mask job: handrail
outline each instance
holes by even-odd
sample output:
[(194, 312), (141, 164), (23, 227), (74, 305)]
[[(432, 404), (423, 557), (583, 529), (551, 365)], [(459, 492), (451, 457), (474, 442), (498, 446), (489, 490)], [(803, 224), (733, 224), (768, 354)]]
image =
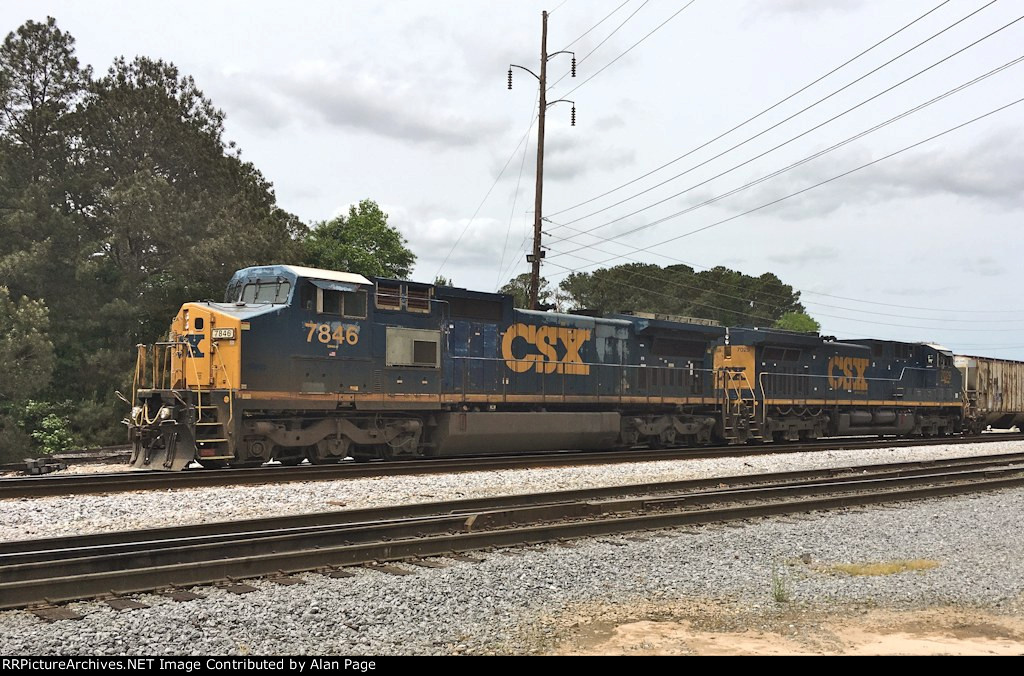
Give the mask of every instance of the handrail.
[(230, 425), (233, 421), (233, 405), (234, 397), (231, 392), (233, 388), (228, 375), (228, 371), (225, 363), (221, 355), (216, 342), (211, 341), (211, 351), (216, 354), (221, 364), (224, 375), (224, 379), (227, 385), (227, 389), (229, 390), (228, 400), (229, 408), (229, 418), (224, 427), (225, 432), (227, 432)]

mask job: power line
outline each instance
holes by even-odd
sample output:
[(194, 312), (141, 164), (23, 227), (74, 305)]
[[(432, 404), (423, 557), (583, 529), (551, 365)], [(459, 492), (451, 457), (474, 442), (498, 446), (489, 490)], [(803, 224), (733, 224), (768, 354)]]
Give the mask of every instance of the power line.
[[(743, 314), (747, 317), (772, 323), (776, 322), (775, 318), (749, 313), (742, 313), (737, 310), (714, 305), (703, 301), (693, 301), (699, 307), (733, 313)], [(650, 289), (614, 279), (605, 279), (604, 281), (635, 290), (679, 301), (679, 297), (660, 291)], [(711, 290), (684, 285), (673, 280), (656, 277), (631, 270), (629, 274), (665, 284), (698, 290), (704, 292), (719, 293)], [(563, 268), (568, 273), (557, 273), (563, 275), (576, 272), (570, 268), (556, 263), (551, 263), (557, 267)], [(778, 309), (782, 306), (766, 305), (768, 307)]]
[[(904, 316), (902, 315), (893, 315), (837, 306), (827, 305), (818, 301), (808, 300), (802, 296), (813, 295), (844, 300), (871, 305), (934, 312), (955, 312), (959, 314), (1020, 314), (1024, 311), (961, 309), (953, 308), (931, 308), (915, 306), (909, 306), (866, 300), (807, 290), (801, 290), (796, 292), (800, 297), (800, 301), (818, 305), (868, 314), (877, 314), (887, 316)], [(660, 252), (651, 252), (674, 263), (682, 264), (692, 268), (698, 268), (711, 271), (714, 267), (676, 258)], [(914, 317), (910, 319), (918, 319), (928, 321), (954, 321), (944, 318)], [(739, 285), (725, 282), (718, 282), (719, 286), (735, 288), (743, 288)], [(766, 297), (783, 299), (789, 296), (767, 293)], [(978, 321), (990, 323), (1002, 323), (1002, 320), (990, 320), (981, 319), (968, 321)], [(643, 262), (625, 255), (619, 257), (635, 262)], [(559, 267), (574, 272), (578, 270), (555, 264)], [(581, 233), (586, 231), (580, 230), (566, 226)], [(690, 275), (697, 276), (691, 271)], [(1012, 321), (1024, 321), (1024, 320), (1008, 320)]]
[[(718, 226), (763, 209), (837, 180), (914, 148), (992, 115), (1019, 103), (1024, 99), (1019, 99), (925, 139), (910, 145), (877, 159), (803, 189), (789, 194), (733, 216), (696, 229), (650, 246), (641, 248), (632, 248), (631, 253), (646, 251), (665, 244)], [(665, 222), (681, 214), (677, 213), (659, 219), (656, 223)], [(622, 256), (617, 256), (607, 260), (613, 260)], [(596, 264), (601, 264), (608, 261), (602, 261)]]
[(587, 30), (565, 46), (561, 51), (566, 51), (573, 45), (598, 27), (605, 21), (613, 15), (620, 9), (630, 2), (630, 0), (624, 0), (623, 2), (610, 12), (603, 18), (593, 25)]
[[(885, 313), (833, 305), (800, 298), (800, 301), (819, 306), (857, 313), (924, 321), (964, 323), (977, 324), (981, 322), (988, 324), (997, 323), (1024, 323), (1024, 319), (1004, 320), (991, 320), (963, 319), (943, 317), (909, 317), (904, 314)], [(710, 271), (711, 267), (696, 264), (681, 260), (656, 250), (655, 254), (671, 262), (685, 265), (692, 268), (699, 267)], [(747, 290), (743, 285), (720, 281), (716, 285), (728, 288)], [(729, 295), (717, 290), (713, 292), (723, 297), (738, 300), (746, 301), (750, 298)], [(768, 298), (789, 299), (788, 295), (765, 293)], [(619, 257), (629, 261), (643, 264), (645, 262), (624, 254)], [(785, 309), (784, 305), (768, 305), (775, 309)], [(594, 247), (600, 253), (611, 253)], [(705, 292), (708, 290), (698, 287), (691, 287)], [(690, 272), (689, 276), (696, 277), (698, 273)], [(950, 312), (949, 308), (935, 311)], [(585, 231), (569, 228), (585, 234)], [(798, 295), (805, 293), (814, 293), (800, 291)], [(559, 266), (571, 270), (571, 267)]]
[[(1019, 328), (1003, 329), (964, 329), (896, 324), (816, 312), (816, 316), (869, 324), (925, 330), (943, 330), (982, 332), (995, 331), (1000, 332), (1019, 331)], [(685, 284), (677, 280), (655, 277), (636, 270), (630, 270), (626, 273), (673, 286), (703, 293), (711, 293), (723, 298), (754, 303), (750, 298), (730, 295), (717, 290)], [(903, 317), (907, 319), (944, 322), (957, 321), (974, 324), (979, 322), (970, 320), (952, 320), (937, 318), (913, 318)], [(738, 312), (738, 310), (712, 305), (701, 300), (698, 304), (703, 307), (726, 312)], [(787, 310), (791, 308), (790, 304), (783, 305), (767, 303), (762, 300), (760, 306), (776, 310)], [(767, 321), (774, 321), (774, 318), (746, 313), (750, 317)], [(1020, 323), (1024, 320), (996, 320), (989, 323)], [(658, 293), (642, 287), (630, 285), (634, 289), (649, 293)], [(556, 263), (550, 263), (573, 273), (579, 271)], [(601, 281), (609, 281), (622, 284), (616, 280), (605, 278)], [(719, 283), (718, 286), (738, 286), (736, 285)], [(583, 261), (595, 262), (583, 257)], [(641, 262), (631, 258), (625, 257), (636, 262)], [(768, 298), (775, 294), (767, 293)], [(900, 315), (886, 315), (899, 317)], [(774, 296), (777, 298), (785, 296)], [(666, 296), (677, 299), (673, 296)]]
[[(651, 0), (643, 0), (645, 1), (628, 16), (600, 42), (584, 56), (579, 59), (577, 63), (581, 64), (586, 60), (612, 37), (642, 9)], [(548, 87), (549, 90), (554, 87), (568, 75), (564, 74)]]
[[(988, 324), (995, 323), (1024, 323), (1024, 319), (1004, 320), (992, 320), (962, 319), (943, 317), (909, 317), (903, 314), (884, 313), (832, 305), (810, 300), (799, 298), (799, 302), (804, 302), (823, 307), (865, 314), (924, 321), (966, 323), (977, 324), (981, 322)], [(699, 267), (711, 271), (711, 267), (696, 264), (681, 260), (660, 252), (653, 253), (675, 263), (683, 264), (689, 267)], [(724, 298), (749, 302), (749, 298), (726, 294), (716, 289), (712, 292)], [(721, 287), (748, 290), (743, 285), (720, 281), (715, 284)], [(773, 294), (769, 292), (761, 292), (765, 297), (790, 300), (791, 296), (783, 294)], [(778, 310), (787, 308), (787, 305), (767, 304), (768, 307)], [(644, 262), (626, 255), (620, 257), (633, 262), (644, 264)], [(710, 290), (699, 287), (687, 287), (702, 292), (709, 292)], [(555, 264), (560, 267), (575, 272), (572, 268)], [(697, 277), (698, 273), (689, 272), (690, 277)], [(796, 292), (798, 296), (809, 292)], [(936, 311), (949, 312), (948, 308)], [(609, 252), (598, 250), (604, 254)], [(857, 321), (854, 317), (849, 319)], [(676, 280), (679, 285), (684, 286)]]
[[(934, 135), (830, 178), (730, 217), (690, 231), (650, 246), (633, 249), (630, 253), (650, 250), (668, 243), (729, 222), (789, 199), (850, 175), (863, 169), (874, 165), (941, 137), (1014, 106), (1024, 101), (1024, 97), (1011, 102)], [(835, 317), (850, 321), (908, 328), (934, 330), (940, 327), (921, 327), (870, 321), (844, 317)], [(571, 272), (578, 272), (584, 268), (603, 264), (616, 259), (625, 257), (625, 255), (620, 255), (601, 261), (588, 261), (588, 265), (573, 269), (567, 268)], [(1020, 329), (977, 329), (977, 331), (1017, 331)], [(970, 331), (972, 329), (953, 329), (948, 327), (944, 330)], [(823, 316), (831, 316), (820, 313)], [(556, 264), (560, 267), (567, 267)]]
[[(1020, 328), (994, 329), (960, 328), (908, 325), (839, 316), (818, 312), (817, 316), (865, 324), (930, 331), (941, 330), (945, 331), (976, 332), (984, 333), (997, 332), (1019, 332)], [(672, 286), (682, 288), (721, 295), (722, 297), (743, 300), (736, 297), (726, 295), (716, 291), (687, 285), (674, 280), (645, 274), (639, 271), (631, 270), (629, 274)], [(735, 312), (752, 318), (770, 322), (774, 322), (775, 318), (749, 313), (744, 313), (738, 310), (714, 305), (699, 300), (695, 303), (700, 306), (725, 312)], [(678, 297), (611, 279), (603, 279), (621, 285), (626, 286), (645, 293), (650, 293), (678, 300)], [(578, 271), (571, 268), (555, 263), (551, 263), (572, 273)], [(783, 309), (781, 305), (763, 304), (766, 308)]]
[(517, 248), (516, 252), (510, 260), (509, 266), (505, 268), (503, 273), (499, 273), (499, 279), (506, 279), (510, 273), (514, 270), (516, 265), (519, 260), (519, 256), (526, 253), (526, 245), (530, 239), (529, 235), (522, 238), (520, 243)]
[[(495, 288), (497, 290), (501, 284), (501, 271), (504, 265), (505, 254), (508, 246), (508, 241), (511, 231), (517, 201), (526, 159), (529, 147), (529, 143), (523, 144), (523, 151), (520, 169), (513, 194), (512, 206), (510, 211), (510, 215), (501, 257), (498, 268), (498, 275)], [(528, 135), (537, 114), (533, 113), (531, 119), (530, 126), (527, 131)], [(538, 93), (538, 103), (539, 101), (539, 91)]]
[(606, 69), (612, 65), (646, 40), (652, 35), (687, 8), (693, 4), (696, 0), (690, 0), (687, 4), (678, 10), (642, 38), (597, 71), (570, 90), (560, 96), (564, 98), (570, 95), (589, 82)]
[[(919, 47), (952, 27), (950, 26), (884, 64), (774, 125), (746, 139), (666, 180), (606, 207), (569, 221), (574, 223), (610, 209), (651, 191), (687, 174), (721, 157), (772, 130), (863, 79), (897, 59)], [(910, 76), (844, 111), (731, 169), (729, 171), (741, 167), (818, 129), (838, 119), (914, 79), (989, 38), (1023, 19), (1023, 15)], [(689, 188), (645, 207), (593, 228), (599, 229), (639, 213), (687, 192)]]
[(530, 125), (501, 169), (482, 200), (454, 243), (435, 274), (435, 278), (440, 275), (451, 256), (474, 221), (511, 162), (520, 148), (526, 140), (533, 126), (532, 120)]
[(1023, 311), (992, 310), (933, 308), (895, 304), (876, 301), (869, 301), (861, 299), (820, 292), (806, 291), (800, 292), (803, 294), (814, 295), (867, 304), (904, 309), (938, 312), (944, 312), (953, 311), (959, 314), (971, 313), (974, 314), (1018, 314)]
[(562, 0), (562, 2), (553, 9), (548, 12), (549, 16), (555, 12), (563, 6), (569, 0)]
[(665, 168), (737, 130), (762, 116), (789, 100), (810, 88), (876, 48), (923, 19), (947, 4), (951, 0), (945, 0), (938, 5), (833, 69), (806, 85), (726, 131), (670, 161), (624, 184), (576, 204), (551, 214), (556, 216), (597, 200), (635, 183)]
[[(731, 190), (710, 198), (676, 213), (676, 216), (686, 214), (759, 184), (809, 162), (887, 126), (1024, 61), (1024, 54), (935, 97), (833, 145), (803, 158), (791, 164)], [(595, 231), (645, 211), (709, 183), (778, 149), (906, 82), (926, 71), (921, 71), (906, 80), (860, 103), (825, 122), (747, 160), (670, 196), (615, 219), (591, 228), (586, 231), (576, 230), (576, 232), (592, 236), (604, 242), (608, 242), (625, 237), (653, 226), (658, 222), (650, 223), (633, 228), (609, 238), (604, 238), (594, 234)], [(583, 244), (576, 248), (556, 255), (567, 255), (584, 248), (594, 248), (589, 244)], [(555, 241), (571, 241), (579, 235), (570, 235), (564, 238), (555, 238)], [(581, 219), (577, 219), (557, 226), (567, 227)]]

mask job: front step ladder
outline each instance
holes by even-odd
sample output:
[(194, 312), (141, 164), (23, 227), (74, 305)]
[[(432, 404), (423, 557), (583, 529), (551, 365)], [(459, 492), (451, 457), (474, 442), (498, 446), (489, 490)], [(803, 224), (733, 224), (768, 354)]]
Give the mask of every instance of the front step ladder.
[(229, 440), (224, 421), (220, 420), (219, 410), (212, 400), (214, 393), (210, 391), (195, 390), (197, 404), (193, 407), (195, 415), (195, 438), (198, 455), (200, 459), (213, 460), (234, 460), (233, 456), (229, 451)]
[[(750, 383), (745, 372), (741, 371), (731, 371), (725, 370), (723, 374), (723, 389), (724, 395), (723, 418), (723, 436), (731, 444), (742, 444), (751, 441), (758, 441), (763, 440), (763, 429), (757, 417), (757, 403), (753, 388)], [(749, 392), (749, 396), (744, 396), (745, 392)], [(733, 387), (734, 382), (739, 386)], [(732, 393), (736, 395), (734, 400)]]

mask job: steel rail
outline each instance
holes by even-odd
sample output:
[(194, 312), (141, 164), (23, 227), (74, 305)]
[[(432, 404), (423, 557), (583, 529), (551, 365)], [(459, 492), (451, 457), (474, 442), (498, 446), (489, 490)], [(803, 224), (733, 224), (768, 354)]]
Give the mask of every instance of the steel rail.
[(4, 581), (53, 576), (56, 572), (81, 575), (113, 568), (124, 569), (140, 566), (255, 555), (267, 550), (280, 551), (384, 539), (391, 539), (459, 530), (471, 516), (475, 526), (509, 525), (525, 516), (533, 520), (586, 517), (596, 513), (652, 510), (680, 506), (689, 507), (731, 500), (747, 500), (773, 497), (783, 490), (792, 495), (809, 495), (827, 492), (870, 489), (895, 482), (904, 485), (923, 484), (943, 479), (965, 480), (995, 471), (1024, 471), (1024, 464), (993, 470), (993, 463), (978, 463), (968, 468), (931, 468), (875, 473), (865, 476), (819, 478), (814, 480), (783, 481), (766, 486), (757, 485), (700, 491), (679, 488), (678, 483), (620, 486), (614, 491), (600, 489), (566, 497), (557, 494), (536, 494), (493, 499), (489, 503), (466, 509), (459, 503), (437, 503), (434, 512), (414, 516), (395, 516), (386, 509), (378, 510), (363, 519), (335, 522), (328, 520), (319, 525), (285, 529), (250, 531), (241, 530), (216, 536), (168, 538), (164, 540), (56, 550), (38, 550), (0, 557), (0, 572)]
[(475, 510), (487, 510), (571, 501), (604, 499), (647, 492), (690, 491), (719, 487), (732, 488), (751, 485), (822, 481), (851, 474), (897, 476), (913, 473), (934, 472), (1002, 464), (1024, 462), (1024, 452), (893, 463), (884, 463), (682, 480), (652, 484), (617, 485), (580, 489), (378, 507), (329, 511), (281, 516), (59, 537), (0, 542), (0, 565), (21, 555), (20, 561), (42, 560), (47, 557), (72, 556), (66, 552), (95, 551), (130, 551), (170, 539), (212, 542), (213, 538), (322, 527), (332, 525), (432, 516)]
[(268, 467), (213, 470), (192, 470), (179, 472), (135, 471), (107, 474), (0, 478), (0, 499), (62, 495), (73, 495), (219, 486), (233, 486), (385, 476), (571, 466), (744, 456), (829, 450), (847, 450), (978, 443), (1024, 440), (1024, 434), (988, 434), (977, 437), (948, 437), (920, 439), (842, 439), (801, 443), (765, 444), (655, 450), (566, 452), (519, 455), (484, 456), (288, 467)]
[(323, 567), (396, 560), (497, 546), (520, 545), (553, 540), (740, 519), (845, 506), (914, 499), (1024, 485), (1024, 465), (989, 463), (946, 471), (930, 467), (916, 473), (884, 472), (871, 475), (663, 495), (650, 494), (658, 485), (618, 487), (623, 491), (642, 491), (649, 494), (598, 501), (586, 498), (494, 509), (464, 511), (428, 517), (346, 525), (209, 544), (170, 545), (132, 553), (8, 565), (0, 569), (0, 608), (20, 607), (45, 600), (50, 602), (153, 590), (168, 585), (208, 584), (231, 579), (315, 570)]

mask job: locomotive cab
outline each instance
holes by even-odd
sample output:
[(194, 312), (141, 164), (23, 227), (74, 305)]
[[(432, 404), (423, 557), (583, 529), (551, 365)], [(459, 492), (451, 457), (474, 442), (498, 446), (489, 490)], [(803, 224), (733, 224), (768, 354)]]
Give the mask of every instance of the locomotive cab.
[(259, 373), (276, 338), (274, 328), (293, 318), (310, 339), (321, 343), (353, 341), (358, 335), (358, 327), (335, 328), (331, 322), (313, 321), (321, 315), (366, 316), (366, 290), (373, 284), (363, 276), (290, 266), (264, 266), (237, 271), (229, 282), (222, 302), (191, 302), (183, 305), (173, 320), (166, 340), (149, 346), (139, 345), (133, 388), (133, 406), (128, 423), (133, 447), (132, 463), (136, 468), (178, 470), (197, 459), (206, 466), (232, 464), (261, 464), (269, 459), (270, 447), (246, 443), (241, 428), (240, 405), (250, 385), (246, 376)]

